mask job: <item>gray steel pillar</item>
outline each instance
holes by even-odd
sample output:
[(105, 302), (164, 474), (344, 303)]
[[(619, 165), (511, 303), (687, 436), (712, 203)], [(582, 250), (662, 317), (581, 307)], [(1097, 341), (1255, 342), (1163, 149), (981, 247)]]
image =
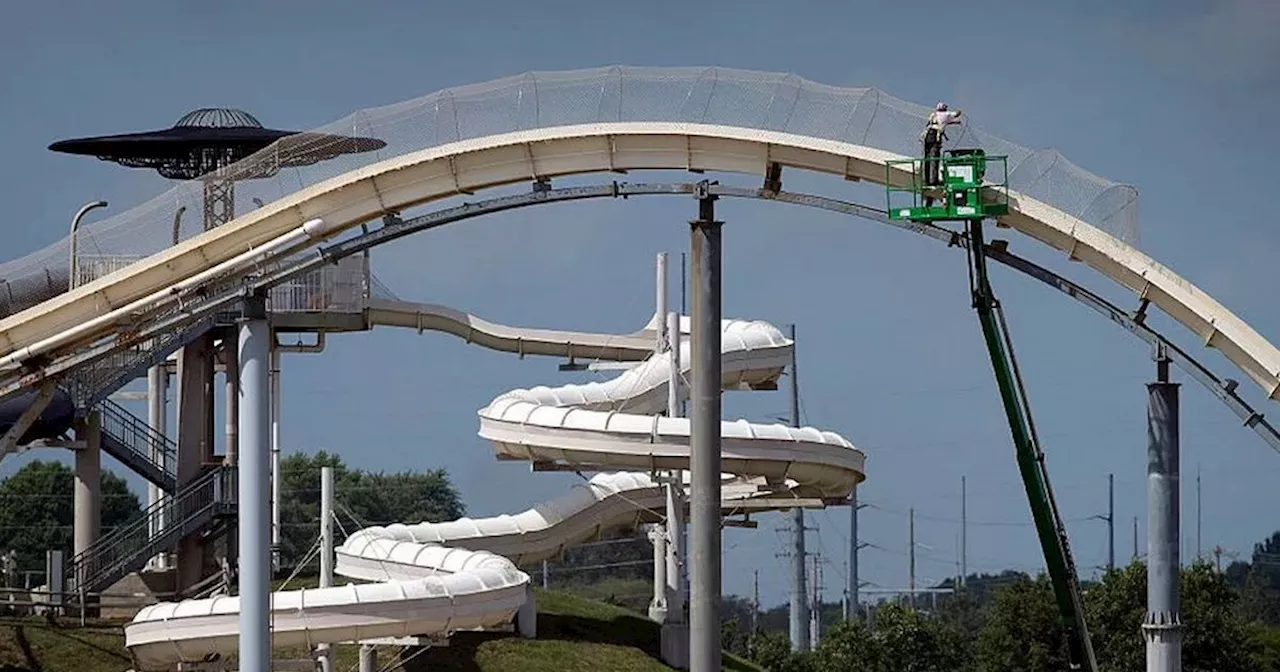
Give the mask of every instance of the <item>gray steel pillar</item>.
[[(319, 588), (333, 587), (333, 580), (334, 547), (333, 524), (334, 484), (332, 467), (324, 466), (321, 470), (320, 537), (321, 542)], [(333, 672), (333, 654), (329, 643), (322, 643), (317, 646), (321, 672)]]
[(1162, 352), (1157, 352), (1158, 382), (1148, 383), (1148, 542), (1148, 608), (1142, 627), (1146, 643), (1147, 672), (1181, 672), (1182, 628), (1179, 605), (1180, 558), (1180, 503), (1178, 385), (1168, 381), (1168, 361)]
[(233, 331), (228, 331), (228, 336), (224, 338), (223, 351), (223, 359), (225, 374), (225, 431), (224, 464), (228, 466), (233, 466), (237, 463), (239, 410), (238, 373), (238, 345), (232, 337)]
[(372, 645), (362, 644), (360, 648), (359, 659), (359, 672), (376, 672), (377, 668), (377, 653), (376, 648)]
[(101, 515), (100, 510), (101, 459), (100, 442), (100, 422), (98, 412), (89, 412), (87, 418), (78, 426), (77, 439), (85, 443), (84, 447), (75, 451), (75, 466), (73, 508), (74, 512), (73, 529), (73, 557), (78, 556), (89, 548), (99, 536)]
[(268, 376), (271, 334), (265, 308), (265, 297), (260, 293), (244, 300), (244, 311), (239, 328), (239, 376), (240, 406), (239, 427), (240, 453), (238, 462), (239, 496), (238, 528), (240, 559), (239, 595), (240, 609), (239, 669), (243, 672), (268, 672), (270, 668), (269, 602), (271, 569), (269, 516), (270, 416)]
[(708, 182), (702, 181), (694, 191), (699, 203), (699, 219), (691, 222), (692, 274), (693, 291), (691, 403), (691, 525), (690, 668), (691, 672), (713, 672), (721, 669), (721, 633), (720, 612), (721, 590), (721, 433), (722, 352), (721, 301), (721, 243), (722, 223), (714, 220), (714, 196), (708, 193)]

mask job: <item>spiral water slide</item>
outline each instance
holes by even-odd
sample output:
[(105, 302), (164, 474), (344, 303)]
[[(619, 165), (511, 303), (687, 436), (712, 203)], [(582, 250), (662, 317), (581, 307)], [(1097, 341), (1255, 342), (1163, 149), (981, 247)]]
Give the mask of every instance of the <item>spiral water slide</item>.
[[(523, 353), (642, 361), (608, 381), (508, 391), (479, 411), (480, 435), (492, 442), (497, 458), (556, 462), (587, 471), (621, 469), (636, 471), (602, 472), (560, 497), (515, 515), (365, 528), (354, 533), (336, 551), (335, 573), (364, 583), (328, 588), (277, 592), (272, 595), (273, 647), (282, 648), (393, 637), (422, 636), (507, 625), (528, 598), (529, 577), (518, 568), (552, 557), (583, 541), (665, 518), (666, 490), (650, 474), (689, 469), (689, 420), (664, 416), (672, 362), (669, 353), (654, 353), (656, 321), (628, 336), (527, 329), (498, 325), (446, 307), (378, 300), (370, 306), (370, 324), (447, 332), (492, 349)], [(800, 499), (844, 498), (863, 476), (864, 454), (836, 433), (738, 421), (723, 423), (723, 506), (730, 511), (786, 508)], [(239, 628), (238, 597), (218, 597), (148, 606), (126, 628), (126, 643), (139, 670), (162, 670), (236, 652)], [(769, 323), (725, 319), (722, 325), (723, 383), (726, 389), (772, 387), (790, 359), (793, 343)], [(680, 362), (689, 362), (688, 319), (681, 319)]]

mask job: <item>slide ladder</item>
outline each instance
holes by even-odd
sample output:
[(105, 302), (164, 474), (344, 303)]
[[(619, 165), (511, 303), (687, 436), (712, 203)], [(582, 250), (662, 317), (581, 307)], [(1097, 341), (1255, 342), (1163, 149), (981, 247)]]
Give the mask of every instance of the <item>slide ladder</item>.
[(1089, 672), (1097, 672), (1098, 667), (1086, 623), (1077, 572), (1069, 546), (1067, 535), (1052, 492), (1042, 450), (1034, 425), (1002, 309), (990, 286), (987, 271), (981, 219), (968, 219), (967, 223), (971, 292), (997, 381), (1016, 450), (1018, 464), (1058, 605), (1067, 630), (1072, 669), (1083, 669)]

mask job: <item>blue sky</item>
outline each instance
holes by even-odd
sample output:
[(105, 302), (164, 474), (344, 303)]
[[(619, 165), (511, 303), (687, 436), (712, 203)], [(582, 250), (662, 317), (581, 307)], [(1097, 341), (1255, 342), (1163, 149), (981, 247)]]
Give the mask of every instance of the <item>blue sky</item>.
[[(1, 29), (0, 199), (9, 209), (1, 258), (14, 258), (59, 239), (80, 203), (104, 197), (115, 213), (157, 195), (169, 185), (155, 175), (45, 150), (57, 138), (165, 127), (193, 107), (232, 106), (248, 110), (269, 126), (303, 129), (358, 110), (524, 71), (611, 65), (715, 65), (785, 72), (833, 85), (874, 86), (918, 104), (947, 99), (983, 129), (1024, 145), (1056, 148), (1086, 170), (1139, 187), (1142, 248), (1231, 308), (1272, 341), (1280, 337), (1271, 273), (1280, 239), (1267, 214), (1268, 158), (1280, 151), (1271, 119), (1280, 102), (1280, 12), (1270, 0), (1104, 3), (789, 3), (575, 3), (364, 3), (227, 1), (212, 3), (50, 1), (13, 10)], [(721, 202), (725, 221), (725, 315), (797, 324), (805, 422), (842, 433), (869, 452), (862, 525), (862, 574), (879, 588), (906, 585), (907, 508), (916, 507), (921, 581), (954, 574), (960, 474), (969, 480), (969, 569), (1038, 568), (1040, 558), (978, 326), (968, 305), (963, 256), (926, 240), (870, 222), (752, 202)], [(526, 464), (498, 464), (476, 432), (475, 410), (512, 387), (573, 381), (549, 360), (524, 360), (476, 349), (448, 336), (383, 330), (332, 338), (324, 356), (288, 356), (283, 383), (286, 449), (339, 451), (350, 464), (373, 469), (448, 467), (473, 516), (515, 511), (561, 492), (577, 476), (529, 472)], [(676, 198), (532, 208), (414, 237), (375, 252), (375, 272), (403, 298), (451, 305), (509, 324), (599, 330), (634, 330), (651, 311), (653, 254), (685, 250), (692, 203)], [(1026, 279), (995, 271), (1081, 571), (1105, 561), (1104, 525), (1087, 517), (1106, 512), (1106, 474), (1116, 474), (1117, 557), (1131, 554), (1131, 518), (1145, 515), (1145, 388), (1153, 369), (1144, 346), (1121, 329)], [(1198, 464), (1204, 476), (1203, 546), (1239, 552), (1280, 526), (1279, 457), (1194, 382), (1183, 387), (1184, 556), (1194, 553), (1194, 474)], [(768, 515), (756, 531), (726, 531), (725, 591), (749, 595), (752, 569), (760, 571), (762, 602), (776, 605), (786, 599), (779, 515)], [(817, 513), (809, 547), (824, 552), (827, 596), (837, 600), (845, 558), (847, 511)], [(1012, 248), (1133, 307), (1129, 293), (1022, 238)], [(726, 416), (762, 419), (785, 412), (788, 400), (780, 393), (728, 394)], [(1231, 370), (1179, 328), (1168, 331), (1225, 375)], [(33, 456), (5, 461), (6, 472)]]

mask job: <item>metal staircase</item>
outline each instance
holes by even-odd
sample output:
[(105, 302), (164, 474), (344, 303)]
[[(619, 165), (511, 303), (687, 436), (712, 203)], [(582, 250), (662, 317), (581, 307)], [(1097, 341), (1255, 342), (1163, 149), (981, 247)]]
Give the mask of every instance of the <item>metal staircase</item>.
[[(196, 480), (144, 511), (140, 519), (118, 528), (97, 540), (90, 548), (72, 558), (66, 567), (65, 584), (69, 592), (97, 593), (129, 574), (143, 568), (149, 559), (162, 552), (172, 551), (181, 539), (191, 534), (211, 531), (226, 517), (234, 514), (237, 490), (237, 470), (232, 467), (215, 467)], [(152, 534), (158, 525), (161, 531)]]
[(148, 369), (164, 361), (167, 357), (205, 333), (214, 326), (214, 318), (210, 316), (174, 331), (150, 338), (101, 358), (74, 371), (64, 383), (79, 408), (92, 408), (131, 381), (143, 376)]
[(148, 369), (163, 362), (168, 356), (208, 331), (213, 326), (213, 318), (197, 321), (182, 329), (146, 340), (95, 361), (73, 372), (62, 384), (82, 411), (98, 408), (101, 418), (101, 448), (130, 469), (169, 494), (176, 488), (176, 442), (154, 431), (147, 422), (110, 400), (109, 396), (131, 381), (145, 374)]
[(177, 445), (173, 440), (157, 432), (145, 421), (107, 398), (98, 404), (101, 421), (101, 449), (129, 468), (167, 493), (172, 493), (176, 485)]

